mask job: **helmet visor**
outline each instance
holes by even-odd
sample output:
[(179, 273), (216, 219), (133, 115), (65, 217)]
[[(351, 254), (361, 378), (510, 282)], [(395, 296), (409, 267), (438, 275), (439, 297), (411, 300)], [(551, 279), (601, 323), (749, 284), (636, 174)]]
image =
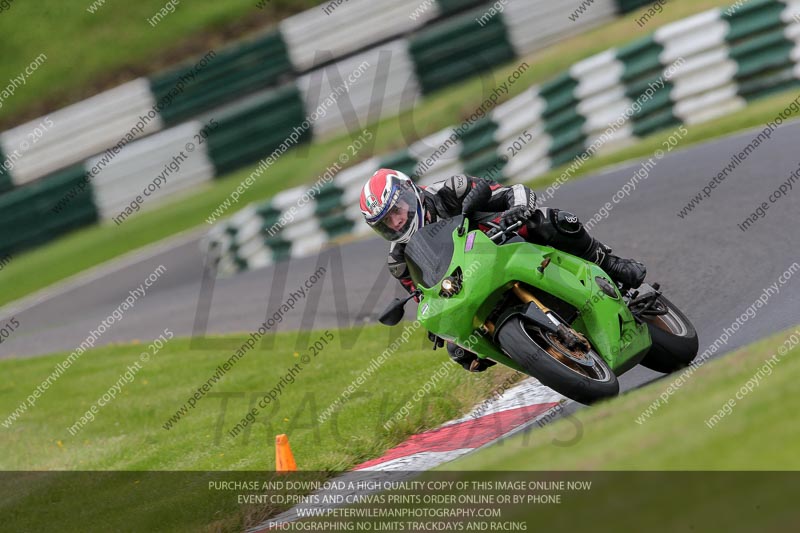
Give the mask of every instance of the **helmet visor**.
[(409, 229), (417, 223), (417, 197), (412, 186), (401, 186), (398, 195), (396, 199), (381, 218), (372, 224), (374, 230), (386, 240), (395, 241), (404, 236)]

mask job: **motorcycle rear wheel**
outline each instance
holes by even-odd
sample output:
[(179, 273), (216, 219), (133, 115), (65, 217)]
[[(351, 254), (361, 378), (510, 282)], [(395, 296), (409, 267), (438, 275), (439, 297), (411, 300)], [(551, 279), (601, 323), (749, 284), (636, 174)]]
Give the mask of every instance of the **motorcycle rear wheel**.
[(616, 376), (599, 354), (590, 346), (579, 353), (559, 344), (552, 334), (546, 333), (517, 316), (507, 319), (498, 332), (496, 338), (502, 350), (527, 373), (539, 380), (542, 384), (571, 399), (587, 405), (617, 395), (619, 391), (619, 384)]

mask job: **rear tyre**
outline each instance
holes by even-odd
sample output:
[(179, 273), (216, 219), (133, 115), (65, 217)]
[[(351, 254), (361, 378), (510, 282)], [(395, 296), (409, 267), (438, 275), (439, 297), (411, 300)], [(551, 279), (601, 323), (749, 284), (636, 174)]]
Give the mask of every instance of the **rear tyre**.
[(596, 351), (590, 346), (579, 353), (569, 350), (551, 334), (543, 332), (520, 317), (513, 317), (508, 319), (498, 332), (496, 338), (502, 350), (527, 373), (536, 378), (543, 384), (561, 394), (580, 403), (589, 404), (618, 395), (619, 385), (616, 376)]
[(689, 365), (697, 355), (699, 344), (696, 330), (685, 314), (681, 311), (665, 297), (661, 295), (658, 299), (658, 303), (666, 308), (668, 314), (645, 317), (644, 321), (648, 328), (652, 341), (652, 347), (641, 362), (643, 366), (655, 371), (667, 374), (677, 371)]

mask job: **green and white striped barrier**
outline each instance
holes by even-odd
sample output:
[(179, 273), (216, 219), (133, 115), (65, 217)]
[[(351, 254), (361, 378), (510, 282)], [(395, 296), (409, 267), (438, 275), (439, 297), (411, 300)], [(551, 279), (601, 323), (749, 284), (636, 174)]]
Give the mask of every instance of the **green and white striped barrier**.
[[(61, 177), (66, 168), (83, 168), (83, 182), (68, 190), (66, 195), (76, 197), (89, 188), (95, 216), (77, 218), (83, 223), (117, 218), (121, 209), (135, 201), (137, 193), (162, 174), (163, 167), (213, 118), (220, 126), (209, 133), (207, 142), (148, 203), (148, 207), (170, 196), (187, 193), (203, 182), (259, 160), (293, 136), (292, 144), (307, 142), (397, 114), (413, 106), (420, 97), (541, 47), (558, 37), (580, 32), (614, 16), (620, 7), (608, 0), (596, 0), (576, 22), (560, 16), (547, 0), (509, 0), (505, 3), (482, 0), (439, 0), (423, 6), (418, 0), (400, 0), (391, 3), (355, 0), (328, 14), (319, 7), (283, 20), (278, 29), (204, 56), (148, 79), (141, 78), (46, 116), (55, 124), (30, 149), (21, 149), (41, 118), (0, 134), (0, 154), (15, 154), (13, 167), (0, 171), (0, 191), (27, 186)], [(370, 66), (348, 90), (347, 99), (320, 114), (313, 113), (331, 94), (341, 77), (362, 63)], [(467, 153), (486, 136), (486, 131), (476, 130), (464, 138)], [(493, 162), (490, 157), (463, 169), (475, 172)], [(53, 195), (46, 200), (53, 208), (63, 203), (64, 198)], [(59, 182), (52, 187), (38, 186), (32, 191), (59, 191)], [(22, 191), (6, 200), (11, 202), (32, 196)], [(332, 232), (342, 231), (343, 223), (331, 223)], [(530, 36), (548, 33), (548, 39), (530, 40)], [(567, 0), (565, 7), (580, 6), (579, 0)], [(308, 127), (297, 129), (311, 115)], [(0, 239), (0, 250), (10, 246)], [(17, 247), (28, 241), (13, 240)], [(72, 219), (63, 228), (74, 228)], [(152, 149), (153, 156), (141, 156)]]
[[(652, 35), (579, 61), (565, 72), (492, 109), (485, 117), (443, 130), (397, 152), (365, 161), (343, 170), (332, 180), (331, 195), (323, 210), (307, 208), (290, 219), (285, 216), (290, 203), (276, 200), (301, 198), (308, 190), (305, 186), (286, 191), (283, 196), (253, 207), (211, 230), (207, 242), (218, 252), (223, 273), (258, 267), (286, 258), (316, 253), (332, 236), (321, 230), (345, 219), (351, 223), (351, 234), (371, 233), (362, 219), (357, 202), (364, 181), (379, 167), (393, 167), (412, 175), (422, 185), (464, 172), (503, 181), (527, 181), (567, 162), (579, 166), (586, 157), (625, 146), (654, 131), (676, 125), (704, 122), (744, 107), (749, 100), (800, 84), (800, 1), (753, 0), (731, 15), (717, 8), (658, 28)], [(270, 220), (256, 219), (252, 213), (270, 213)], [(289, 222), (275, 231), (275, 221), (282, 217)], [(309, 240), (306, 230), (314, 230), (315, 237)], [(296, 246), (294, 239), (307, 239)]]
[[(103, 151), (132, 133), (130, 139), (139, 138), (163, 128), (163, 123), (157, 114), (142, 122), (139, 117), (146, 116), (156, 103), (146, 79), (140, 78), (34, 120), (28, 122), (0, 134), (0, 147), (5, 154), (21, 153), (21, 157), (15, 160), (10, 176), (12, 183), (16, 186), (24, 185), (53, 172)], [(53, 124), (35, 143), (25, 146), (31, 141), (30, 134), (49, 117)], [(141, 129), (135, 126), (141, 122)]]

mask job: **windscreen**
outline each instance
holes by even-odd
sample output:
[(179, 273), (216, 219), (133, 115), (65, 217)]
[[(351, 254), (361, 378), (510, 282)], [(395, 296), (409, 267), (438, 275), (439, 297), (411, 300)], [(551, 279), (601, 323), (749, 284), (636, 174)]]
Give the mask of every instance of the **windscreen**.
[(447, 270), (452, 259), (454, 248), (453, 233), (461, 223), (463, 217), (459, 216), (454, 218), (442, 220), (434, 223), (428, 224), (416, 232), (407, 245), (405, 251), (405, 256), (409, 271), (414, 282), (426, 288), (431, 288), (440, 282), (447, 274)]

